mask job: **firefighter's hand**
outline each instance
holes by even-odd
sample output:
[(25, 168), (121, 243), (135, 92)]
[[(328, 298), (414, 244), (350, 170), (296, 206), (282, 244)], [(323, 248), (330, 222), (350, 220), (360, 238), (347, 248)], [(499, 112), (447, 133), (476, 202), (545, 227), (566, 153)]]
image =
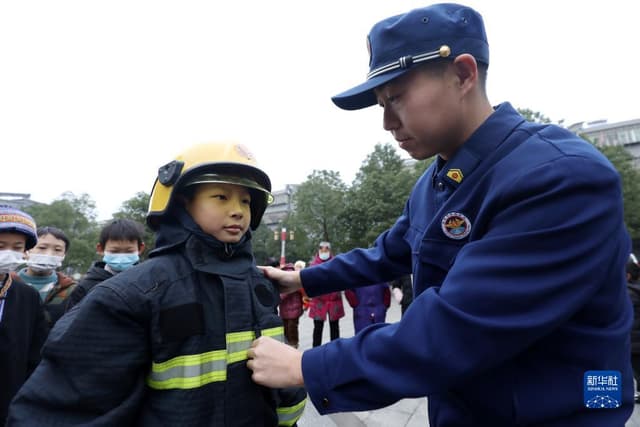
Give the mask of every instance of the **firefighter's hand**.
[(278, 283), (280, 293), (287, 294), (296, 291), (302, 287), (299, 271), (287, 271), (268, 266), (258, 266), (258, 268), (262, 270), (266, 277)]
[(252, 377), (253, 381), (261, 385), (273, 388), (295, 387), (304, 386), (301, 364), (302, 362), (302, 353), (290, 346), (280, 342), (270, 337), (263, 336), (254, 340), (247, 354), (248, 358), (247, 367), (253, 371)]

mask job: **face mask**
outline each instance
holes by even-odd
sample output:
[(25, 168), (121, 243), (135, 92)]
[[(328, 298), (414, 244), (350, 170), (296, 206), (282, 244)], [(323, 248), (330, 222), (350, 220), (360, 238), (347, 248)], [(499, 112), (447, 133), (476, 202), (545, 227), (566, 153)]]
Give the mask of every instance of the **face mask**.
[(319, 258), (324, 261), (328, 260), (330, 256), (330, 252), (320, 252), (319, 254)]
[(60, 267), (64, 258), (63, 256), (50, 255), (44, 254), (31, 254), (26, 262), (27, 266), (33, 270), (33, 271), (42, 273), (51, 272), (57, 268)]
[(16, 270), (19, 266), (25, 263), (24, 254), (25, 253), (11, 250), (0, 250), (0, 274), (4, 274), (9, 273)]
[(116, 254), (105, 252), (103, 258), (103, 260), (112, 270), (120, 272), (132, 267), (135, 263), (139, 261), (139, 253), (120, 253)]

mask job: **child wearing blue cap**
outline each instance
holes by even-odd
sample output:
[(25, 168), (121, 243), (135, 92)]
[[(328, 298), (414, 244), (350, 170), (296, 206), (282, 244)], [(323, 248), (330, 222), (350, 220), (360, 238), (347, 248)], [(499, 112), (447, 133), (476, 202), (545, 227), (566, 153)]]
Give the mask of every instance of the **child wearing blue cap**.
[(382, 125), (413, 158), (421, 161), (437, 154), (437, 159), (417, 181), (401, 216), (369, 249), (356, 249), (335, 257), (333, 261), (293, 273), (264, 267), (265, 274), (279, 282), (283, 292), (303, 287), (309, 296), (374, 283), (385, 282), (412, 273), (415, 298), (399, 323), (371, 325), (352, 338), (334, 341), (303, 353), (262, 336), (254, 342), (248, 353), (254, 380), (265, 385), (305, 385), (310, 398), (320, 413), (369, 410), (386, 406), (404, 398), (427, 396), (430, 426), (623, 426), (634, 408), (629, 336), (633, 314), (625, 286), (625, 265), (630, 253), (630, 240), (624, 225), (620, 176), (611, 164), (595, 147), (559, 126), (529, 123), (508, 103), (492, 106), (484, 89), (490, 55), (482, 17), (477, 11), (463, 5), (444, 3), (418, 9), (382, 20), (373, 26), (368, 36), (370, 59), (367, 81), (332, 98), (341, 109), (354, 110), (378, 104), (382, 110)]
[(0, 206), (0, 426), (5, 424), (10, 401), (33, 371), (40, 360), (40, 350), (48, 332), (43, 308), (37, 291), (17, 278), (12, 277), (12, 273), (21, 265), (25, 263), (25, 252), (35, 246), (37, 239), (35, 222), (31, 216), (21, 210), (8, 206)]

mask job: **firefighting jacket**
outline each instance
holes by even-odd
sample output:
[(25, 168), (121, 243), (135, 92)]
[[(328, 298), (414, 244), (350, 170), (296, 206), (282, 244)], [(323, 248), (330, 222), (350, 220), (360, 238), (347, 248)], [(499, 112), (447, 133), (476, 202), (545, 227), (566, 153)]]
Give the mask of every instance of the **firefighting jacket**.
[[(68, 426), (75, 425), (108, 426), (293, 426), (301, 415), (307, 398), (303, 388), (273, 390), (255, 384), (246, 365), (247, 349), (257, 336), (264, 334), (283, 341), (283, 327), (276, 311), (279, 295), (273, 286), (255, 266), (249, 239), (234, 246), (206, 243), (176, 226), (170, 231), (172, 243), (156, 250), (150, 259), (96, 286), (83, 302), (72, 309), (54, 327), (43, 349), (43, 361), (22, 389), (11, 407), (8, 425)], [(161, 228), (158, 242), (164, 241)]]
[[(382, 282), (412, 271), (416, 297), (400, 321), (390, 325), (371, 325), (351, 339), (337, 340), (303, 353), (302, 374), (311, 400), (321, 413), (366, 410), (385, 406), (405, 397), (427, 396), (430, 427), (507, 426), (583, 427), (622, 426), (633, 410), (633, 380), (630, 363), (629, 333), (633, 315), (625, 284), (625, 265), (629, 257), (630, 241), (624, 224), (620, 177), (610, 163), (593, 146), (558, 126), (528, 123), (508, 104), (501, 104), (447, 162), (436, 161), (417, 182), (401, 216), (390, 230), (382, 234), (371, 249), (356, 250), (337, 256), (331, 262), (301, 270), (302, 283), (309, 296), (362, 284)], [(610, 377), (619, 388), (594, 409), (591, 400), (598, 391), (588, 385), (593, 372), (618, 372)]]

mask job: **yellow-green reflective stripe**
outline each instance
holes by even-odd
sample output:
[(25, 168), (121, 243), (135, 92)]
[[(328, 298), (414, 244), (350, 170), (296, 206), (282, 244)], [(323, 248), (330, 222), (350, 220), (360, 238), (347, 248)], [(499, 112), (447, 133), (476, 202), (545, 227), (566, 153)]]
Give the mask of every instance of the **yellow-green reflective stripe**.
[(271, 337), (280, 341), (284, 342), (284, 327), (280, 326), (278, 327), (271, 328), (267, 329), (261, 331), (262, 335)]
[(194, 388), (215, 381), (222, 381), (226, 379), (226, 350), (217, 350), (201, 354), (180, 356), (160, 363), (153, 362), (147, 383), (150, 387), (158, 389), (181, 388)]
[[(179, 356), (160, 363), (152, 362), (151, 371), (147, 379), (147, 384), (154, 389), (189, 388), (195, 388), (216, 381), (226, 381), (226, 368), (228, 364), (239, 362), (247, 359), (247, 351), (255, 337), (255, 331), (232, 332), (226, 335), (227, 348), (223, 350), (217, 350), (200, 354)], [(262, 334), (284, 342), (284, 328), (280, 326), (263, 330)]]
[(291, 407), (281, 407), (277, 408), (277, 412), (279, 420), (279, 426), (291, 426), (299, 420), (303, 413), (306, 403), (306, 398), (297, 404)]
[(247, 350), (249, 349), (252, 342), (255, 338), (255, 331), (245, 331), (243, 332), (228, 333), (226, 336), (227, 348), (227, 361), (229, 364), (239, 362), (247, 359)]

